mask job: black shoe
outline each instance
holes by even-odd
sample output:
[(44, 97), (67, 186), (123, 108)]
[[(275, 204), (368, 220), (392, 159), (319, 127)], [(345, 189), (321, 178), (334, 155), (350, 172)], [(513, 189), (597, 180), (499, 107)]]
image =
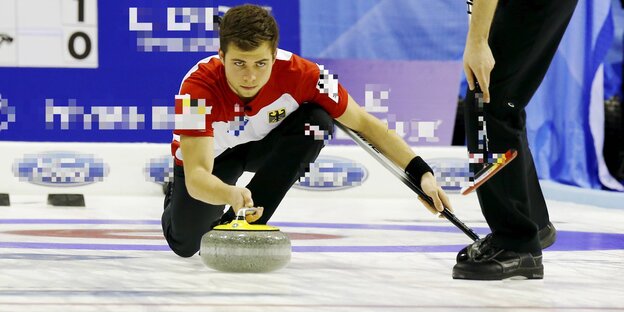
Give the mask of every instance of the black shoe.
[(165, 195), (163, 207), (165, 211), (170, 205), (171, 200), (172, 196), (173, 187), (173, 183), (169, 182), (165, 182), (163, 185), (163, 191)]
[(518, 277), (529, 279), (543, 279), (543, 268), (541, 250), (533, 253), (509, 251), (492, 245), (489, 236), (484, 239), (476, 242), (477, 248), (468, 248), (469, 259), (465, 261), (459, 262), (454, 266), (452, 275), (453, 279), (486, 280), (500, 280), (509, 278)]
[(461, 262), (466, 261), (469, 259), (469, 250), (473, 250), (478, 249), (479, 245), (486, 241), (490, 239), (492, 234), (488, 234), (485, 238), (482, 238), (468, 245), (459, 251), (456, 257), (456, 261), (457, 263)]
[(169, 193), (169, 189), (172, 183), (170, 182), (164, 182), (162, 185), (162, 190), (164, 195), (167, 195)]
[[(545, 249), (553, 245), (556, 240), (556, 230), (553, 224), (549, 221), (548, 225), (541, 229), (540, 229), (538, 233), (542, 249)], [(468, 255), (467, 251), (469, 247), (475, 244), (476, 242), (469, 245), (460, 250), (456, 256), (456, 260), (458, 263), (464, 261), (468, 260)]]
[(556, 240), (556, 236), (557, 232), (554, 226), (550, 221), (544, 228), (540, 229), (538, 233), (540, 242), (542, 249), (546, 249), (554, 244)]

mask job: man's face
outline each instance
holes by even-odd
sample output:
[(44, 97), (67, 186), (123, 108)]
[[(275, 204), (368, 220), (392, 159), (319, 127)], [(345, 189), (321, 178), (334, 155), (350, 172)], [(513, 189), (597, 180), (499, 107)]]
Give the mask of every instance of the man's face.
[(231, 89), (242, 99), (252, 99), (268, 81), (270, 77), (273, 63), (275, 62), (275, 56), (273, 53), (269, 42), (264, 42), (257, 48), (250, 51), (244, 51), (240, 49), (234, 44), (230, 43), (227, 50), (227, 54), (224, 54), (222, 50), (219, 51), (219, 55), (224, 65), (227, 82)]

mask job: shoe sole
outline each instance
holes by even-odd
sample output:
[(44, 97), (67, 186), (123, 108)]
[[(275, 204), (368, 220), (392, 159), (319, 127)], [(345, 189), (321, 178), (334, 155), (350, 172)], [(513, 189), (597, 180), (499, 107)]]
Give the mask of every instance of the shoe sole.
[(474, 272), (470, 272), (461, 270), (454, 268), (452, 275), (453, 279), (480, 280), (501, 280), (513, 278), (536, 279), (543, 279), (543, 264), (538, 267), (532, 268), (523, 268), (515, 270), (501, 274), (477, 274)]

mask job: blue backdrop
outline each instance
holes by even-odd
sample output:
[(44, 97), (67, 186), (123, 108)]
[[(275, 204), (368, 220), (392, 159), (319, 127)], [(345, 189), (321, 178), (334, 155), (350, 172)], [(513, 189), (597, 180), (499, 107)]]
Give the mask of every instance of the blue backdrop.
[[(15, 122), (9, 124), (8, 130), (0, 130), (0, 140), (25, 141), (125, 142), (167, 142), (171, 140), (171, 130), (152, 130), (152, 106), (172, 106), (181, 81), (187, 71), (198, 61), (216, 52), (142, 52), (137, 43), (138, 32), (129, 30), (129, 7), (137, 7), (139, 20), (152, 23), (154, 28), (151, 35), (155, 37), (168, 37), (179, 36), (179, 32), (167, 32), (167, 7), (210, 7), (229, 6), (245, 3), (249, 1), (161, 0), (142, 0), (116, 1), (98, 0), (99, 67), (95, 69), (0, 67), (0, 96), (8, 101), (8, 105), (15, 108)], [(75, 107), (82, 107), (86, 113), (94, 106), (137, 107), (138, 112), (146, 117), (141, 130), (105, 130), (99, 131), (93, 120), (93, 130), (85, 130), (82, 116), (77, 116), (66, 131), (61, 128), (60, 116), (56, 116), (53, 125), (46, 128), (46, 99), (53, 99), (55, 107), (69, 106), (69, 99), (75, 99)], [(299, 53), (300, 40), (299, 21), (299, 2), (273, 0), (255, 2), (261, 5), (268, 5), (281, 26), (281, 47)], [(194, 31), (182, 34), (188, 38), (193, 37)], [(40, 53), (46, 53), (44, 46)]]
[[(540, 177), (582, 187), (624, 190), (623, 186), (612, 178), (605, 168), (602, 152), (604, 129), (603, 99), (620, 93), (622, 46), (621, 42), (622, 12), (619, 0), (579, 0), (577, 9), (545, 80), (528, 107), (527, 132)], [(328, 58), (405, 59), (454, 61), (461, 60), (467, 27), (466, 7), (455, 0), (400, 0), (360, 1), (302, 0), (301, 4), (302, 16), (302, 53), (307, 56)], [(461, 96), (465, 92), (465, 80), (458, 89)], [(314, 10), (319, 6), (328, 10)]]

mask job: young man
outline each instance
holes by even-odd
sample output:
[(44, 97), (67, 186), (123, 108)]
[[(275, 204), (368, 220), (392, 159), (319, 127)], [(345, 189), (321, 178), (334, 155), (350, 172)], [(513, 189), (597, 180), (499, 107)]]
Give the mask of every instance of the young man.
[[(473, 153), (483, 152), (478, 149), (478, 105), (482, 105), (489, 135), (488, 140), (490, 152), (503, 152), (511, 148), (518, 150), (517, 158), (481, 186), (477, 191), (483, 213), (492, 231), (490, 235), (464, 248), (457, 256), (457, 263), (453, 270), (453, 277), (461, 279), (496, 280), (518, 276), (534, 279), (543, 279), (542, 249), (554, 244), (556, 231), (550, 222), (548, 213), (528, 144), (525, 125), (526, 114), (524, 109), (543, 79), (576, 6), (576, 0), (474, 0), (471, 21), (464, 54), (464, 67), (469, 85), (465, 114), (468, 149)], [(476, 81), (483, 92), (483, 99), (475, 97), (477, 90)]]
[[(262, 207), (264, 211), (248, 217), (248, 221), (263, 224), (268, 221), (288, 190), (317, 157), (324, 143), (333, 130), (333, 118), (361, 134), (400, 167), (406, 170), (435, 202), (435, 207), (426, 207), (435, 213), (443, 210), (443, 204), (450, 207), (447, 196), (437, 184), (430, 168), (421, 158), (416, 156), (407, 144), (384, 124), (361, 108), (331, 74), (322, 67), (286, 51), (277, 49), (278, 27), (273, 17), (263, 8), (251, 4), (231, 8), (224, 16), (220, 25), (220, 48), (218, 56), (211, 56), (201, 61), (188, 72), (181, 85), (180, 95), (189, 95), (191, 100), (206, 106), (205, 125), (199, 130), (175, 129), (172, 151), (175, 158), (174, 179), (165, 200), (165, 210), (162, 217), (163, 232), (171, 249), (181, 257), (190, 257), (199, 250), (201, 237), (216, 225), (232, 220), (239, 208), (256, 206)], [(247, 187), (238, 187), (234, 184), (244, 171), (256, 172)], [(232, 207), (223, 215), (225, 204)], [(176, 105), (177, 112), (182, 109)]]

